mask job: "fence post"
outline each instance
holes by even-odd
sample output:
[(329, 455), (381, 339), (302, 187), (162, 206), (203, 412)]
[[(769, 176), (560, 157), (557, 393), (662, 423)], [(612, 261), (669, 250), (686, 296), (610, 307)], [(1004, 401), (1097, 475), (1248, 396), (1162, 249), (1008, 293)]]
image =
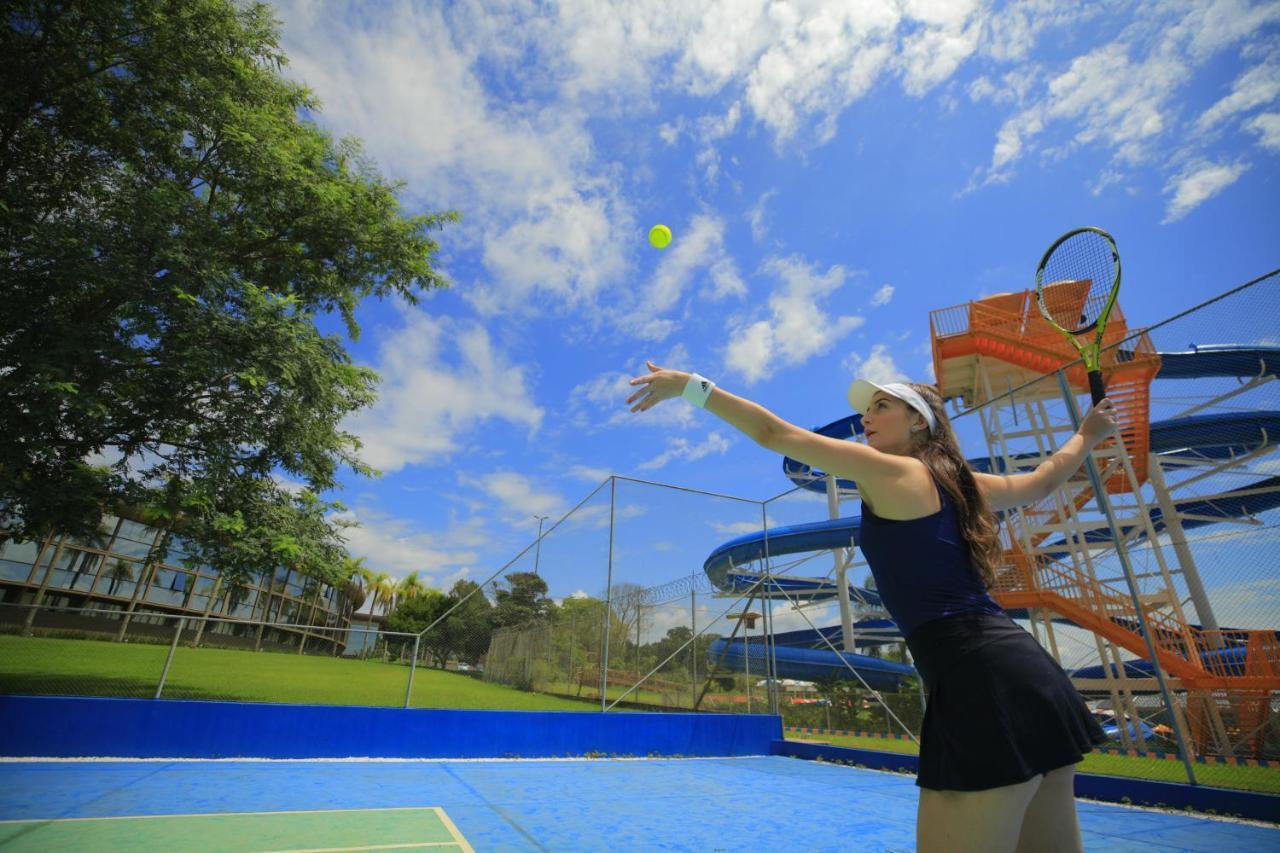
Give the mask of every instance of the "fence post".
[[(1190, 753), (1174, 702), (1169, 692), (1163, 669), (1158, 659), (1157, 651), (1141, 600), (1138, 587), (1120, 529), (1115, 521), (1109, 499), (1091, 451), (1085, 458), (1085, 468), (1099, 508), (1107, 525), (1128, 588), (1138, 624), (1147, 649), (1162, 697), (1170, 713), (1170, 719), (1189, 784), (1197, 784)], [(1064, 372), (1059, 368), (1056, 375), (1072, 426), (1078, 430), (1082, 421), (1075, 396), (1068, 383)], [(1117, 721), (1124, 726), (1123, 713), (1117, 713)], [(1117, 433), (1115, 441), (1121, 440)], [(1104, 660), (1104, 671), (1108, 663)]]
[(156, 690), (155, 694), (153, 698), (160, 699), (162, 694), (176, 649), (180, 639), (181, 634), (185, 626), (186, 617), (179, 617), (177, 625)]
[(772, 608), (773, 594), (769, 548), (767, 506), (767, 502), (762, 504), (763, 556), (762, 561), (764, 594), (762, 600), (764, 651), (769, 714), (780, 715), (776, 663), (776, 649), (773, 642), (774, 632)]
[(690, 591), (691, 599), (691, 622), (692, 638), (690, 650), (691, 654), (691, 676), (692, 700), (691, 709), (697, 709), (697, 642), (696, 607), (696, 589), (691, 587)]
[(415, 634), (413, 652), (404, 705), (405, 710), (410, 708), (414, 677), (416, 670), (416, 664), (418, 657), (420, 636)]
[(609, 534), (609, 545), (607, 571), (606, 599), (604, 610), (603, 645), (601, 657), (601, 685), (600, 696), (602, 713), (607, 710), (607, 685), (608, 675), (610, 630), (612, 599), (612, 581), (614, 530), (616, 499), (616, 477), (611, 477), (610, 484), (611, 488), (610, 501)]

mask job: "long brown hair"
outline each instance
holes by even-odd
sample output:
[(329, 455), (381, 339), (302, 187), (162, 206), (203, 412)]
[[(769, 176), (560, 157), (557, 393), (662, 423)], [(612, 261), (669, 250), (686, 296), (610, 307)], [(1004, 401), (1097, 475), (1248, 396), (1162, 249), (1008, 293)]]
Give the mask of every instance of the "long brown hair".
[(951, 498), (956, 508), (961, 532), (968, 546), (974, 570), (989, 589), (994, 585), (997, 569), (1002, 561), (1003, 548), (1000, 541), (997, 520), (960, 450), (940, 395), (936, 388), (927, 384), (909, 383), (929, 405), (936, 419), (936, 427), (933, 431), (921, 430), (912, 434), (910, 449), (913, 456), (923, 461)]

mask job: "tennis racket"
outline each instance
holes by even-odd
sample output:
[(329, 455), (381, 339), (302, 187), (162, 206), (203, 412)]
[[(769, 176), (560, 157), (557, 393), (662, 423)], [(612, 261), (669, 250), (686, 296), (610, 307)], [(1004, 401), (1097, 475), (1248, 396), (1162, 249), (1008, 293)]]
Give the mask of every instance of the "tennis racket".
[(1079, 352), (1086, 368), (1092, 400), (1095, 406), (1107, 393), (1100, 369), (1100, 354), (1106, 322), (1115, 304), (1121, 281), (1121, 266), (1115, 241), (1106, 231), (1093, 227), (1082, 227), (1068, 232), (1057, 239), (1043, 255), (1036, 272), (1036, 299), (1039, 310), (1048, 323), (1064, 335)]

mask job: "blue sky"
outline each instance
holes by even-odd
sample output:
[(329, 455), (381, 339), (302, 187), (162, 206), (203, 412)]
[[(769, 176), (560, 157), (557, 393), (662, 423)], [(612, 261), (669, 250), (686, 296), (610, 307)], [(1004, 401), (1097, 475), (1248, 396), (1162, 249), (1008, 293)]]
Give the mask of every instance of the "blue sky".
[[(532, 539), (539, 515), (558, 516), (612, 472), (760, 499), (785, 490), (778, 459), (708, 415), (676, 400), (640, 417), (625, 411), (626, 382), (650, 356), (663, 365), (700, 372), (800, 425), (816, 426), (846, 415), (845, 388), (852, 377), (931, 379), (927, 312), (987, 294), (1029, 288), (1040, 253), (1056, 235), (1080, 224), (1101, 225), (1117, 237), (1125, 267), (1123, 310), (1136, 322), (1151, 323), (1275, 267), (1280, 204), (1280, 4), (1220, 1), (997, 4), (954, 0), (798, 2), (338, 2), (278, 2), (291, 77), (307, 82), (324, 104), (317, 120), (334, 134), (359, 137), (383, 174), (402, 180), (409, 211), (457, 209), (464, 220), (440, 234), (440, 267), (454, 285), (416, 306), (368, 303), (358, 313), (364, 334), (351, 351), (384, 377), (380, 403), (349, 422), (382, 479), (348, 478), (340, 497), (361, 527), (350, 535), (352, 552), (397, 577), (417, 569), (433, 586), (486, 576)], [(688, 507), (685, 513), (695, 552), (751, 525), (749, 512)], [(685, 541), (668, 503), (651, 494), (629, 506), (663, 541)], [(683, 555), (630, 580), (655, 583), (699, 567)], [(800, 499), (783, 514), (788, 522), (822, 518), (826, 505)], [(667, 251), (652, 250), (644, 234), (659, 221), (675, 233)], [(604, 588), (588, 574), (552, 594)]]

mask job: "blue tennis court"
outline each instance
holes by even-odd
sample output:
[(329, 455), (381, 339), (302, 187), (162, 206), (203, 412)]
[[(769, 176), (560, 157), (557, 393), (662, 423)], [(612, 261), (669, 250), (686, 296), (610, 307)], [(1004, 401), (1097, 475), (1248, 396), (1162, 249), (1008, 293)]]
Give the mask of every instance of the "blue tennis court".
[[(163, 851), (436, 850), (832, 850), (913, 851), (917, 790), (910, 776), (775, 756), (758, 757), (614, 760), (68, 761), (8, 761), (0, 766), (0, 850), (158, 850), (155, 838), (165, 837)], [(1079, 801), (1085, 848), (1091, 851), (1203, 851), (1280, 849), (1280, 829)], [(284, 822), (263, 819), (273, 814), (288, 817)], [(81, 818), (130, 818), (125, 822)]]

